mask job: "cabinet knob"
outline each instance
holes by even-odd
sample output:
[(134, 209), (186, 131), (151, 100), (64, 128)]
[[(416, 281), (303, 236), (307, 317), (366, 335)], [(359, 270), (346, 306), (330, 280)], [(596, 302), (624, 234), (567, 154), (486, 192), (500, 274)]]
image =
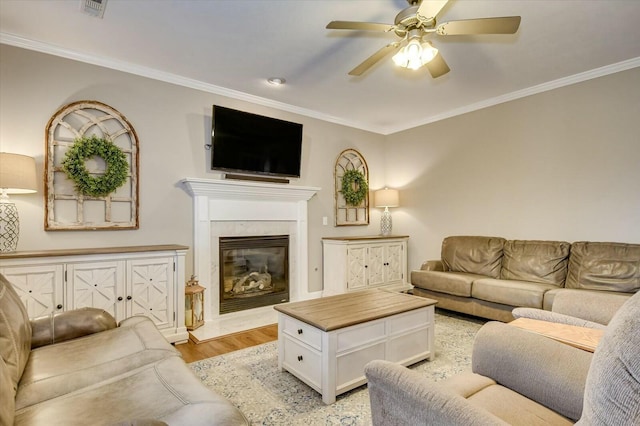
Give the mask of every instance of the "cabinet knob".
[(130, 296), (127, 296), (127, 300), (132, 300), (132, 296), (128, 295)]
[(58, 309), (62, 309), (63, 307), (63, 305), (61, 304), (59, 304), (55, 307)]
[(297, 332), (299, 335), (303, 334), (303, 330), (302, 329), (298, 329)]
[(117, 298), (118, 301), (122, 301), (123, 300), (123, 296), (122, 298), (121, 296)]
[(368, 265), (364, 265), (365, 268), (368, 268)]
[(297, 357), (298, 361), (303, 361), (303, 357), (304, 356), (300, 355)]

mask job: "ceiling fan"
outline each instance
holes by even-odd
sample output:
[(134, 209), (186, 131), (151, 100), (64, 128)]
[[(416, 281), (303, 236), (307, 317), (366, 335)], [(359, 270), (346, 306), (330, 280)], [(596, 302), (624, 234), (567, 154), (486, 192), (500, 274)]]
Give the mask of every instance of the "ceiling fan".
[(362, 74), (390, 53), (398, 51), (392, 58), (397, 65), (413, 69), (417, 69), (425, 65), (434, 79), (450, 72), (449, 67), (439, 52), (427, 38), (434, 33), (440, 36), (489, 34), (514, 34), (519, 28), (521, 17), (517, 16), (470, 19), (437, 23), (437, 16), (449, 0), (407, 0), (410, 6), (399, 12), (396, 17), (394, 24), (350, 21), (332, 21), (325, 27), (329, 29), (352, 30), (364, 30), (389, 32), (393, 31), (401, 40), (390, 43), (379, 50), (349, 72), (349, 75), (358, 76)]

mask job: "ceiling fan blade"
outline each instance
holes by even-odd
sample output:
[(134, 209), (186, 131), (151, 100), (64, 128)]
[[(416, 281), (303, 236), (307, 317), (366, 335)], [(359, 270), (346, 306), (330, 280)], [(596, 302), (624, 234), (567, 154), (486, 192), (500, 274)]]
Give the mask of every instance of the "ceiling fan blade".
[(353, 69), (348, 73), (349, 75), (358, 76), (362, 74), (366, 71), (376, 63), (389, 54), (394, 51), (399, 49), (400, 43), (395, 42), (387, 45), (379, 50), (364, 61)]
[(425, 22), (435, 19), (438, 14), (448, 2), (450, 0), (422, 0), (422, 1), (417, 11), (417, 15), (419, 20)]
[(513, 16), (511, 17), (504, 17), (486, 18), (463, 20), (446, 22), (439, 25), (436, 30), (437, 34), (442, 35), (464, 35), (487, 34), (514, 34), (518, 30), (521, 20), (521, 16)]
[(439, 52), (432, 60), (425, 65), (429, 71), (432, 77), (435, 78), (439, 77), (449, 72), (451, 70)]
[(368, 22), (344, 21), (331, 21), (326, 27), (326, 29), (358, 30), (381, 31), (389, 31), (395, 27), (391, 24), (376, 23)]

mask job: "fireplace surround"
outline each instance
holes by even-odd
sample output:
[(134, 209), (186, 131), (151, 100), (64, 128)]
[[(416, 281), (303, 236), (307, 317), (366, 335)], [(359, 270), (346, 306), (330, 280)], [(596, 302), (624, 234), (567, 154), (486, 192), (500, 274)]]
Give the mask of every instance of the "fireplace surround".
[(192, 196), (194, 220), (193, 249), (193, 273), (198, 276), (200, 284), (207, 289), (205, 298), (208, 309), (205, 310), (205, 322), (235, 313), (220, 314), (219, 238), (224, 237), (289, 235), (289, 301), (303, 300), (315, 297), (308, 291), (308, 235), (307, 202), (321, 189), (316, 187), (307, 187), (294, 185), (217, 179), (185, 178), (181, 182), (184, 189)]

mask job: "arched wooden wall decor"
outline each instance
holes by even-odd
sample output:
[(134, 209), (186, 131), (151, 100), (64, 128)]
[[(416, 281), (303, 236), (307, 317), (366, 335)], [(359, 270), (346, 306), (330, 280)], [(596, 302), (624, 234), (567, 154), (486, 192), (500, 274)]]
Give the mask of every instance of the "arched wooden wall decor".
[[(46, 127), (45, 186), (45, 230), (96, 230), (139, 229), (138, 211), (139, 207), (138, 200), (139, 145), (137, 136), (133, 127), (122, 114), (108, 105), (95, 101), (79, 101), (63, 107), (53, 115)], [(95, 197), (78, 193), (72, 180), (68, 178), (62, 168), (62, 162), (68, 149), (73, 146), (76, 139), (94, 136), (112, 141), (125, 154), (129, 167), (128, 175), (124, 184), (105, 196)], [(105, 172), (106, 166), (102, 158), (93, 156), (85, 161), (85, 166), (91, 176), (98, 176)]]
[(356, 206), (349, 205), (346, 203), (341, 191), (342, 185), (342, 177), (347, 170), (356, 170), (361, 172), (364, 176), (368, 184), (369, 181), (368, 167), (364, 157), (357, 151), (353, 149), (348, 149), (340, 153), (335, 164), (334, 177), (335, 187), (334, 185), (335, 195), (335, 226), (365, 225), (369, 225), (369, 191), (360, 205)]

